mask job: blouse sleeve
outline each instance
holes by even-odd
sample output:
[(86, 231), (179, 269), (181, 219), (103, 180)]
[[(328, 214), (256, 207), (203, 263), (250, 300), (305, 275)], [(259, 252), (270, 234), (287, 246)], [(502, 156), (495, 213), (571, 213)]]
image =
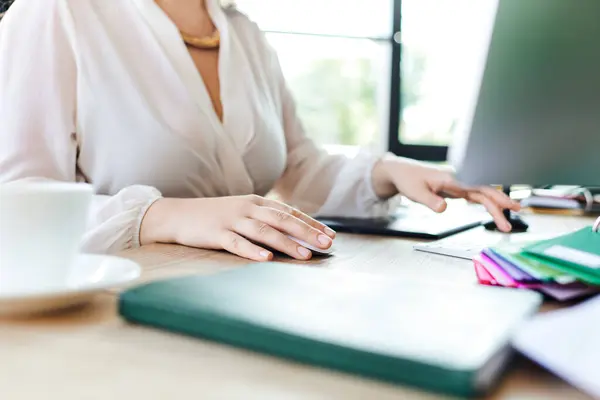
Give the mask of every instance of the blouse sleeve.
[(320, 148), (307, 136), (303, 125), (296, 111), (295, 102), (283, 75), (276, 55), (272, 52), (271, 57), (278, 88), (282, 110), (282, 117), (286, 139), (287, 153), (286, 171), (274, 187), (283, 200), (315, 216), (372, 217), (380, 217), (389, 214), (390, 201), (380, 199), (373, 190), (371, 173), (373, 168), (379, 157), (363, 151), (353, 158), (342, 155), (332, 155)]
[[(77, 67), (73, 47), (69, 12), (65, 0), (30, 0), (15, 2), (0, 23), (0, 183), (21, 180), (39, 179), (65, 181), (78, 181), (77, 156), (78, 151), (76, 125)], [(131, 247), (139, 246), (139, 228), (146, 209), (161, 196), (155, 188), (140, 186), (126, 187), (114, 196), (95, 195), (93, 202), (86, 234), (83, 239), (82, 250), (88, 252), (112, 253)]]

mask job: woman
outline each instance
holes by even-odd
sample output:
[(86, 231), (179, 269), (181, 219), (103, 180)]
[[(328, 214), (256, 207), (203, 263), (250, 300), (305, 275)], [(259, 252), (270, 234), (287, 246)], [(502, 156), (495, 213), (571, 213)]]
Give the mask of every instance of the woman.
[[(362, 156), (351, 160), (326, 154), (307, 139), (275, 56), (258, 27), (241, 13), (214, 0), (17, 0), (0, 23), (0, 183), (29, 178), (92, 182), (97, 192), (84, 245), (86, 251), (112, 252), (153, 242), (173, 243), (211, 249), (223, 249), (258, 262), (272, 259), (271, 248), (303, 260), (311, 258), (311, 251), (287, 238), (292, 235), (321, 248), (329, 248), (336, 234), (307, 214), (373, 216), (385, 213), (389, 198), (400, 193), (441, 213), (446, 206), (443, 196), (461, 197), (485, 205), (503, 231), (511, 230), (500, 209), (519, 209), (506, 196), (490, 188), (464, 189), (447, 172), (390, 155), (380, 158)], [(287, 204), (264, 198), (273, 188)]]

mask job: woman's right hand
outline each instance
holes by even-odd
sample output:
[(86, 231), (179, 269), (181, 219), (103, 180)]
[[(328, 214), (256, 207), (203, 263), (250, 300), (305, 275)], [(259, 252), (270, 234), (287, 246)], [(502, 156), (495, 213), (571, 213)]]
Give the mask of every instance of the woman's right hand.
[(143, 220), (140, 232), (140, 240), (141, 244), (158, 243), (174, 243), (199, 248), (225, 250), (242, 257), (258, 261), (267, 261), (273, 259), (273, 253), (266, 248), (279, 251), (299, 260), (309, 260), (312, 255), (310, 250), (289, 239), (287, 235), (293, 236), (318, 248), (326, 249), (330, 247), (335, 236), (334, 231), (307, 215), (283, 203), (254, 195), (214, 198), (178, 199), (164, 198), (157, 201), (149, 208)]

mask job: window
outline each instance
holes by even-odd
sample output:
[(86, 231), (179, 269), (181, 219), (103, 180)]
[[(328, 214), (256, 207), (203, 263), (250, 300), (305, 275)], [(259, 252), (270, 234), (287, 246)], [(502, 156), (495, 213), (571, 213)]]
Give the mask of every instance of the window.
[(393, 0), (236, 0), (237, 6), (259, 25), (277, 52), (284, 73), (296, 100), (298, 111), (310, 136), (322, 145), (363, 146), (382, 144), (387, 141), (388, 119), (390, 92), (390, 65), (392, 29)]
[(277, 52), (285, 75), (298, 104), (298, 110), (309, 135), (322, 145), (371, 146), (388, 149), (400, 155), (431, 161), (445, 161), (448, 145), (467, 104), (465, 94), (472, 90), (472, 69), (482, 48), (474, 48), (481, 14), (494, 0), (237, 0), (238, 8), (258, 23)]
[[(13, 1), (14, 0), (0, 0), (0, 14), (4, 13), (8, 8)], [(1, 15), (0, 17), (1, 19)]]
[(402, 117), (398, 127), (393, 126), (390, 135), (390, 148), (395, 152), (406, 156), (433, 161), (442, 161), (446, 159), (447, 147), (451, 142), (454, 132), (460, 127), (461, 119), (472, 105), (472, 93), (476, 88), (478, 71), (481, 66), (481, 56), (485, 50), (485, 40), (486, 24), (490, 24), (489, 13), (493, 11), (497, 0), (402, 0), (402, 29), (401, 90)]

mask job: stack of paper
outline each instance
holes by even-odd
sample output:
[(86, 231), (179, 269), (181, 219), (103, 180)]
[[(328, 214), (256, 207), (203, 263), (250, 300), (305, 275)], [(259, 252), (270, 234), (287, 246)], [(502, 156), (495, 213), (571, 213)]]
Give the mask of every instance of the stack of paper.
[(480, 284), (535, 290), (555, 299), (563, 301), (594, 294), (600, 290), (600, 233), (594, 232), (590, 226), (579, 231), (547, 240), (537, 242), (487, 248), (474, 258), (475, 271)]
[(596, 398), (600, 398), (600, 369), (598, 365), (600, 354), (600, 295), (592, 299), (573, 307), (541, 314), (524, 324), (519, 329), (512, 341), (515, 348), (525, 355), (548, 369), (572, 384)]
[(540, 189), (535, 189), (531, 191), (531, 195), (522, 199), (521, 204), (522, 207), (530, 207), (540, 211), (549, 210), (576, 210), (582, 212), (596, 214), (600, 211), (600, 188), (590, 187), (566, 186), (554, 186), (550, 188)]

